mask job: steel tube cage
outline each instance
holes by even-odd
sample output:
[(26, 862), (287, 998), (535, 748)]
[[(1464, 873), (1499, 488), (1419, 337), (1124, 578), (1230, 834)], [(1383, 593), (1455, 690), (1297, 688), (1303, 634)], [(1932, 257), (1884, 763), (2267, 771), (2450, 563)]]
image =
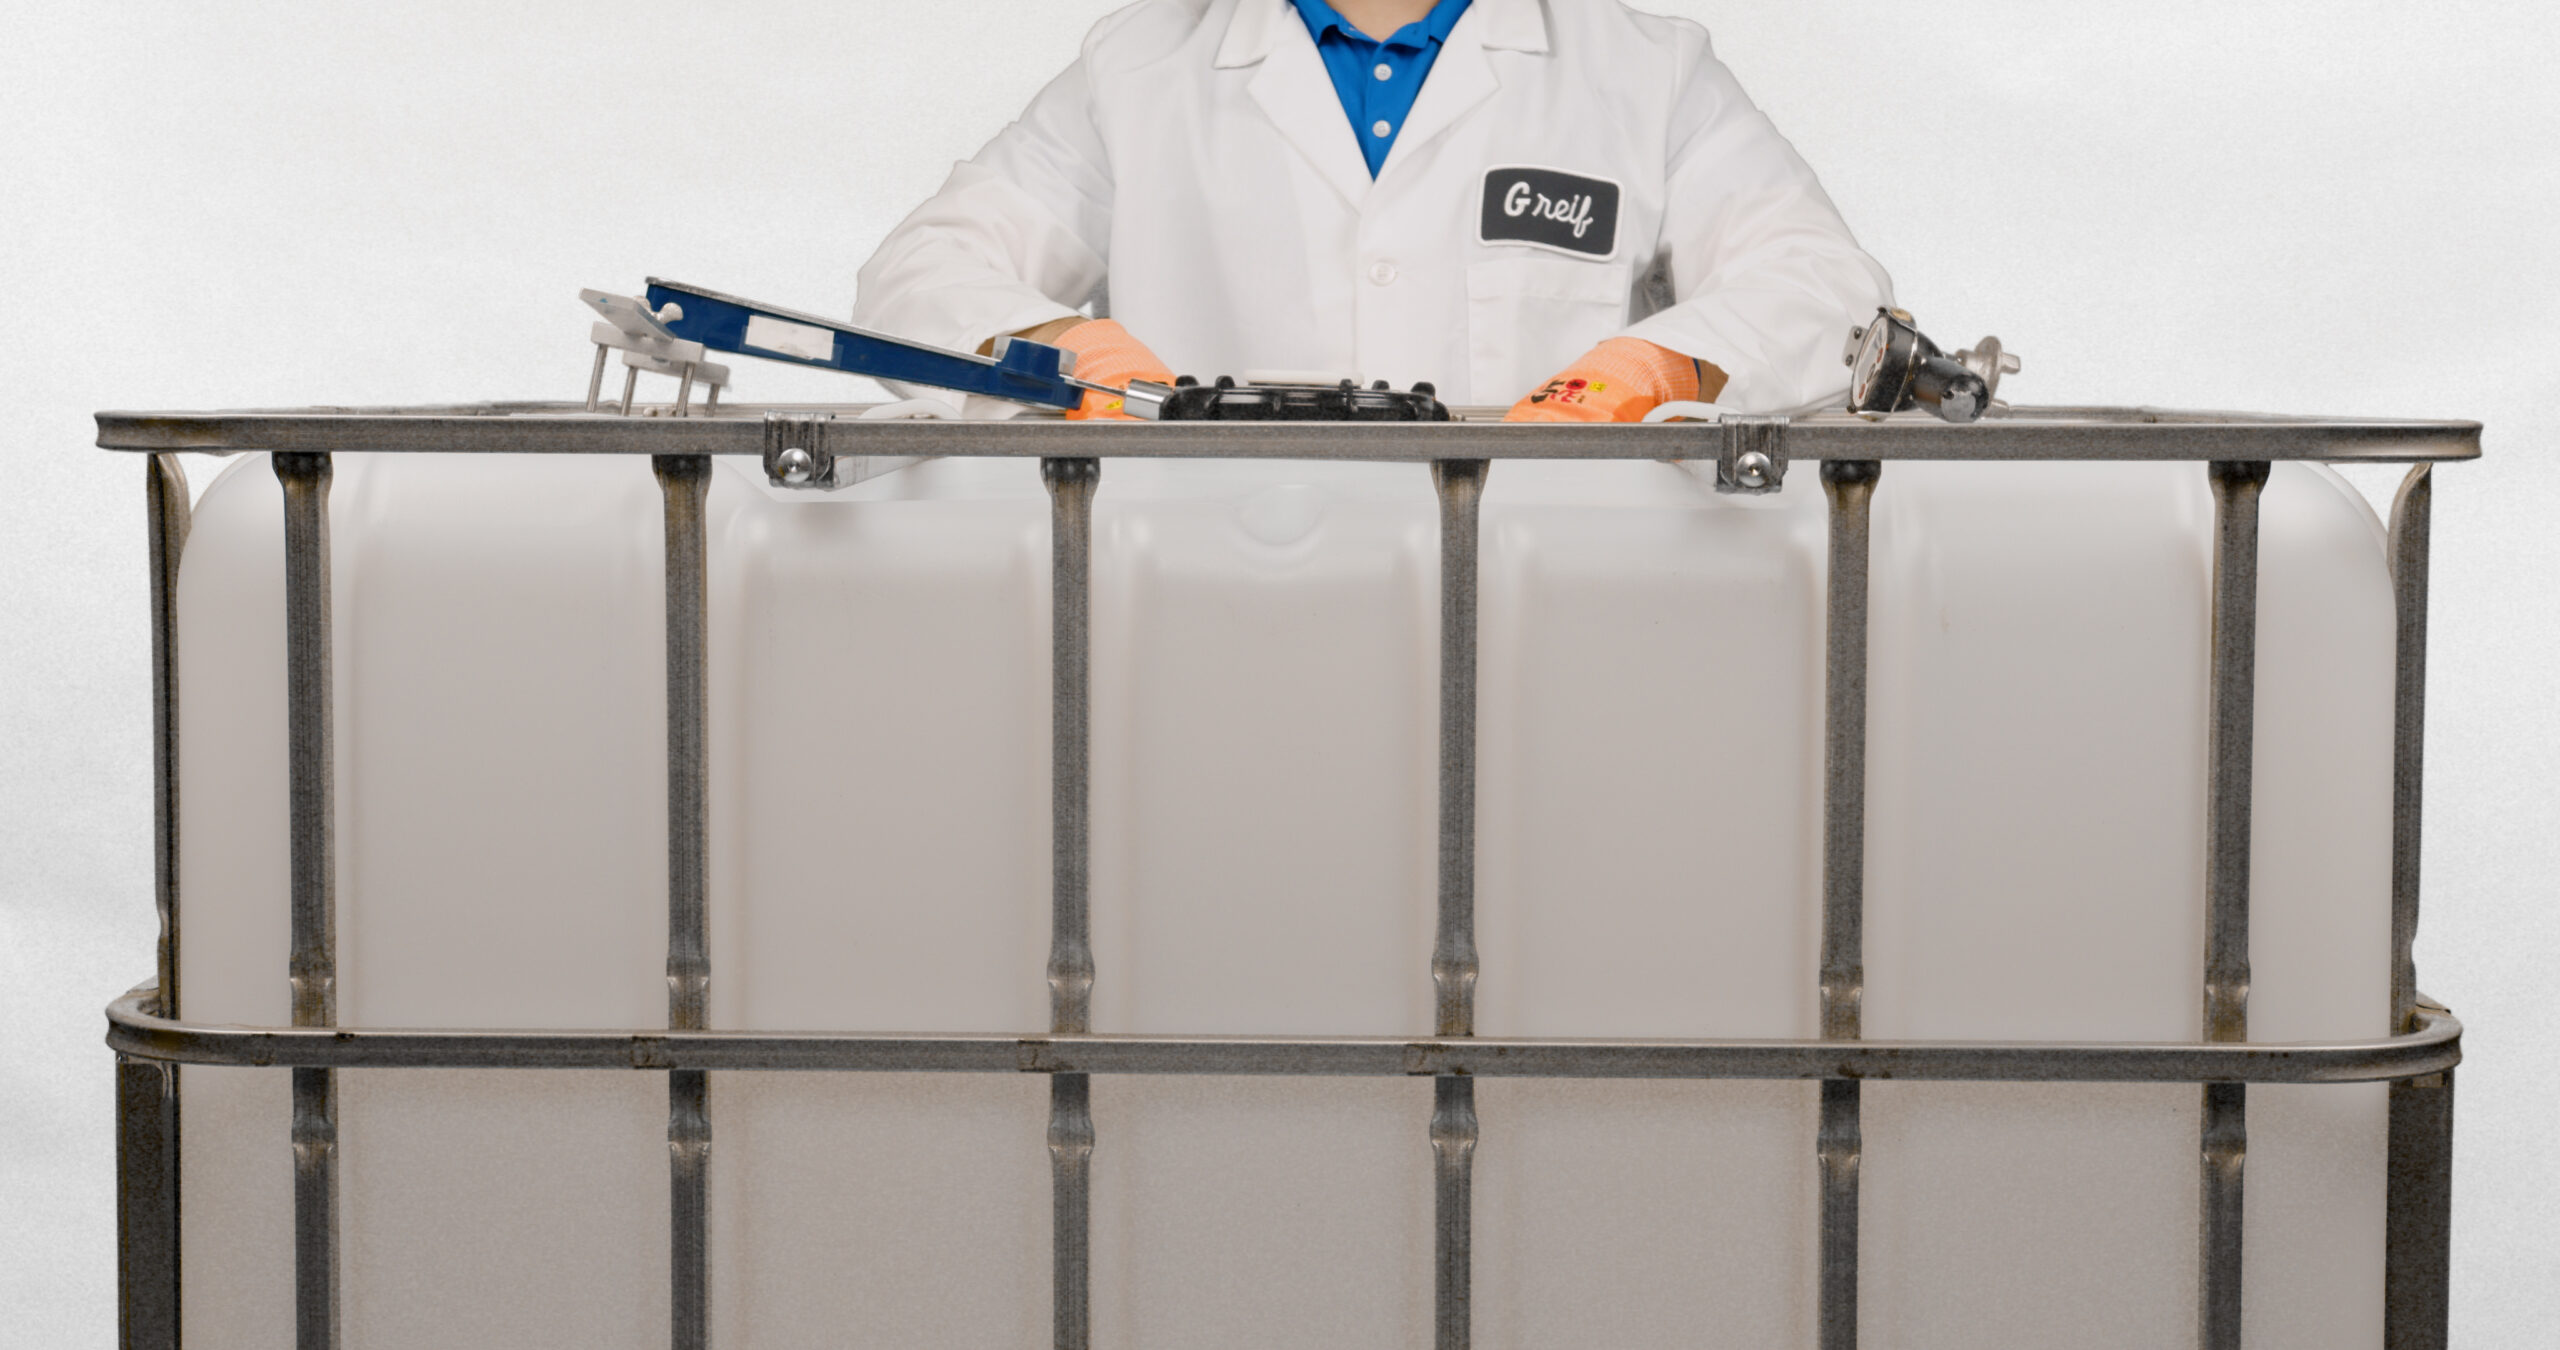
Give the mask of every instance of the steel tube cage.
[[(707, 1028), (710, 973), (707, 898), (707, 552), (704, 511), (712, 468), (706, 455), (658, 455), (651, 462), (663, 498), (668, 800), (668, 1028), (676, 1033)], [(713, 1140), (708, 1077), (701, 1069), (675, 1069), (668, 1072), (670, 1177), (670, 1343), (677, 1350), (702, 1350), (709, 1343), (709, 1158)]]
[[(1051, 993), (1051, 1031), (1070, 1034), (1088, 1031), (1095, 974), (1089, 923), (1090, 574), (1092, 505), (1099, 478), (1099, 460), (1088, 458), (1043, 459), (1042, 476), (1052, 499), (1052, 776), (1052, 950), (1046, 973)], [(1090, 1171), (1095, 1139), (1087, 1074), (1063, 1070), (1052, 1075), (1047, 1145), (1052, 1159), (1053, 1226), (1053, 1342), (1057, 1350), (1086, 1350), (1090, 1343)]]
[[(1819, 1189), (1818, 1346), (1846, 1350), (1858, 1345), (1860, 1086), (1864, 1080), (2187, 1083), (2200, 1085), (2198, 1346), (2237, 1350), (2244, 1302), (2241, 1230), (2248, 1083), (2390, 1083), (2385, 1341), (2394, 1350), (2446, 1344), (2452, 1092), (2462, 1027), (2415, 987), (2431, 463), (2478, 457), (2476, 423), (2337, 421), (2124, 409), (2029, 409), (1964, 428), (1911, 416), (1629, 427), (1515, 427), (1476, 421), (1360, 430), (1290, 424), (1048, 425), (795, 419), (794, 429), (831, 455), (1039, 457), (1052, 501), (1053, 874), (1049, 1033), (875, 1036), (708, 1029), (705, 503), (712, 455), (763, 453), (760, 409), (683, 420), (589, 415), (568, 404), (412, 410), (99, 415), (102, 447), (149, 452), (160, 950), (157, 978), (110, 1006), (108, 1043), (118, 1056), (121, 1313), (128, 1350), (174, 1350), (180, 1344), (178, 1074), (185, 1063), (285, 1068), (293, 1075), (297, 1346), (331, 1350), (339, 1343), (335, 1072), (342, 1068), (619, 1068), (666, 1073), (669, 1082), (671, 1347), (708, 1347), (711, 1071), (1002, 1072), (1050, 1075), (1055, 1346), (1089, 1350), (1092, 1074), (1427, 1076), (1434, 1080), (1435, 1350), (1470, 1346), (1475, 1077), (1817, 1080), (1823, 1085), (1813, 1155)], [(1486, 1039), (1473, 1036), (1477, 507), (1494, 459), (1715, 459), (1743, 441), (1775, 461), (1817, 459), (1829, 504), (1819, 1041)], [(1431, 966), (1436, 1028), (1431, 1037), (1263, 1038), (1093, 1035), (1088, 849), (1091, 513), (1103, 457), (1306, 458), (1427, 463), (1441, 504), (1439, 915)], [(1888, 460), (2182, 460), (2206, 465), (2215, 512), (2202, 1039), (2170, 1044), (1868, 1041), (1861, 1036), (1869, 504)], [(665, 1031), (585, 1032), (351, 1029), (335, 1026), (327, 489), (336, 451), (649, 454), (665, 500), (670, 1004)], [(2247, 1040), (2248, 904), (2258, 493), (2278, 460), (2410, 462), (2388, 537), (2398, 613), (2390, 1037), (2360, 1042), (2268, 1043)], [(268, 450), (285, 491), (294, 1027), (192, 1025), (178, 1006), (176, 577), (189, 519), (178, 450)]]

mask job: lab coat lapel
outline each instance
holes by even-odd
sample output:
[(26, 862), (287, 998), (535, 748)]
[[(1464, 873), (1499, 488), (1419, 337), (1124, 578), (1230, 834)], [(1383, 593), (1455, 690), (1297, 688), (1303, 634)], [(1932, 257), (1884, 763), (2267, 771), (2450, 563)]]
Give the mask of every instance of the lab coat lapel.
[(1244, 0), (1244, 7), (1261, 5), (1280, 12), (1266, 19), (1268, 50), (1248, 87), (1251, 94), (1278, 129), (1353, 208), (1360, 206), (1372, 185), (1367, 166), (1339, 96), (1313, 40), (1285, 0)]
[(1473, 5), (1455, 26), (1432, 67), (1379, 176), (1396, 173), (1400, 164), (1425, 151), (1431, 142), (1496, 92), (1500, 84), (1483, 46), (1484, 5)]
[(1476, 0), (1452, 30), (1379, 176), (1395, 173), (1400, 162), (1426, 151), (1431, 143), (1491, 96), (1501, 87), (1487, 50), (1501, 50), (1540, 54), (1550, 51), (1543, 0)]

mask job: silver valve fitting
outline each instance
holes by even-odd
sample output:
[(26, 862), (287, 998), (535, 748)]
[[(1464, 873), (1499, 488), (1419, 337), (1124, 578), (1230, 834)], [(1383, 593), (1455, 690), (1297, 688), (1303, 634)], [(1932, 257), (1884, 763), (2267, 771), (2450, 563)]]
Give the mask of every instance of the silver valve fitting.
[(1873, 321), (1852, 331), (1843, 359), (1852, 369), (1848, 407), (1854, 413), (1877, 417), (1918, 406), (1953, 424), (1973, 422), (1992, 406), (2000, 375), (2020, 370), (2019, 358), (2005, 352), (1996, 338), (1986, 338), (1972, 350), (1948, 355), (1918, 330), (1908, 310), (1880, 309)]

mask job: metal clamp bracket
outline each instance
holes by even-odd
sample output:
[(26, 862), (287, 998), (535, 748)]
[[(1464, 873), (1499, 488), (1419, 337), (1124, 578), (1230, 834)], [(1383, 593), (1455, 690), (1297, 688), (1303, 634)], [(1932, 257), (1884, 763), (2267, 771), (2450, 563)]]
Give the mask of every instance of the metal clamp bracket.
[(727, 386), (731, 373), (726, 366), (707, 360), (704, 344), (679, 338), (668, 325), (683, 318), (681, 306), (670, 303), (662, 309), (652, 308), (646, 300), (583, 289), (579, 297), (604, 319), (592, 327), (590, 337), (596, 349), (585, 405), (586, 412), (599, 411), (603, 377), (611, 351), (620, 350), (626, 371), (618, 412), (630, 415), (639, 372), (646, 371), (679, 379), (674, 416), (688, 416), (692, 389), (697, 382), (707, 385), (706, 414), (717, 414), (720, 392)]
[(1780, 417), (1729, 415), (1721, 420), (1723, 433), (1717, 461), (1716, 490), (1721, 493), (1758, 495), (1777, 492), (1782, 488), (1788, 461), (1785, 440), (1788, 419)]
[(770, 484), (784, 488), (825, 490), (844, 485), (838, 481), (838, 459), (827, 447), (826, 425), (836, 420), (833, 412), (769, 411), (764, 416), (762, 462)]
[(843, 432), (828, 429), (837, 421), (836, 413), (803, 410), (789, 412), (767, 411), (763, 427), (762, 457), (769, 484), (780, 488), (823, 492), (847, 488), (917, 464), (933, 456), (846, 454), (829, 446), (842, 443)]

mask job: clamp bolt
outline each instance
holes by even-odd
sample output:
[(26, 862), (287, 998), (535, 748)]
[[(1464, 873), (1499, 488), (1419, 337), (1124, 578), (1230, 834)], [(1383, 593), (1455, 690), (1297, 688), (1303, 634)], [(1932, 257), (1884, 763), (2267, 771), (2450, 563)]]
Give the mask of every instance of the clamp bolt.
[(1733, 475), (1735, 482), (1744, 489), (1756, 491), (1769, 487), (1772, 461), (1766, 453), (1759, 451), (1748, 451), (1735, 459)]
[(814, 475), (815, 459), (805, 448), (793, 447), (782, 450), (774, 459), (774, 476), (787, 485), (800, 486), (809, 483)]

